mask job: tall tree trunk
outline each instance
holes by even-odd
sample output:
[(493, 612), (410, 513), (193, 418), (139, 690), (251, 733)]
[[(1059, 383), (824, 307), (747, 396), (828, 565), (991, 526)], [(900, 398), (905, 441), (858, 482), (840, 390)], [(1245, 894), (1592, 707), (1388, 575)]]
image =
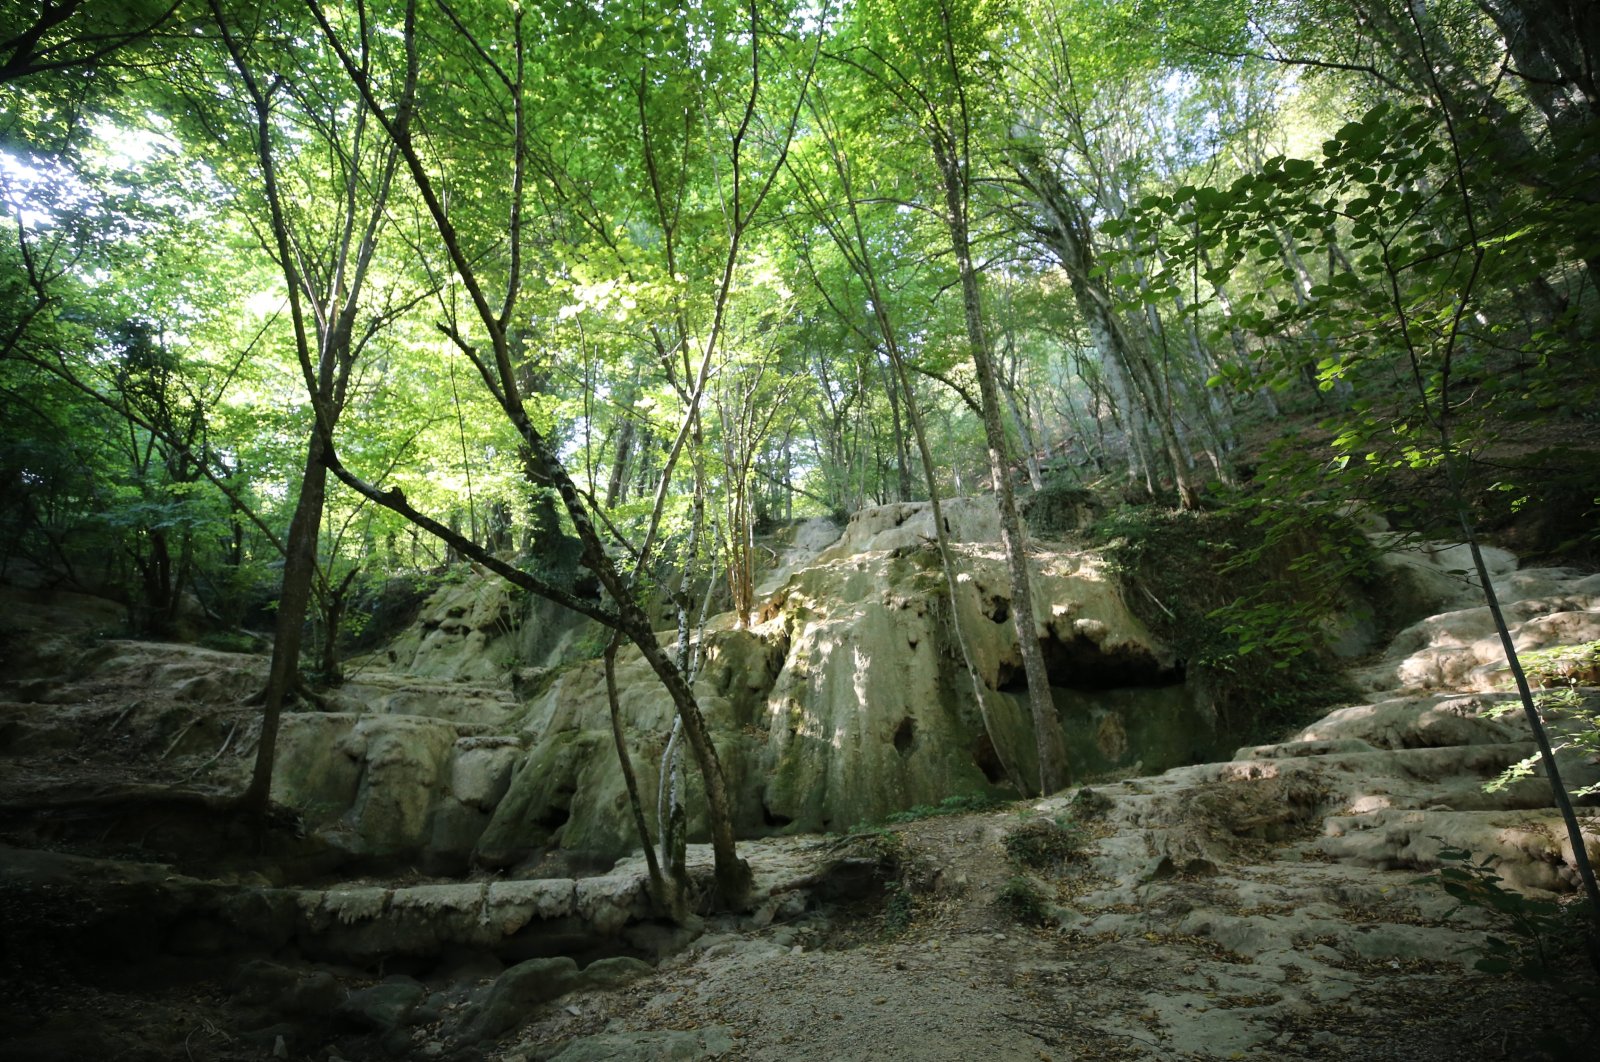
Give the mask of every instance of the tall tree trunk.
[(1089, 326), (1091, 337), (1105, 360), (1120, 365), (1163, 444), (1182, 509), (1198, 509), (1200, 495), (1190, 478), (1186, 453), (1173, 422), (1170, 398), (1148, 350), (1137, 348), (1114, 310), (1115, 304), (1102, 276), (1097, 272), (1089, 222), (1082, 209), (1067, 193), (1060, 181), (1033, 145), (1021, 140), (1012, 141), (1013, 167), (1045, 220), (1036, 234), (1048, 245), (1068, 279), (1077, 307)]
[(971, 259), (964, 170), (966, 162), (936, 135), (932, 146), (943, 184), (947, 226), (959, 274), (965, 324), (978, 379), (988, 455), (1000, 512), (1001, 533), (1011, 584), (1011, 614), (1024, 668), (1038, 758), (1040, 792), (1047, 795), (1063, 787), (1068, 782), (1065, 743), (1056, 711), (1035, 620), (1025, 542), (1009, 472), (1008, 449), (995, 369), (983, 325), (978, 278)]
[(307, 618), (317, 567), (317, 548), (326, 490), (327, 468), (323, 461), (325, 443), (321, 428), (314, 428), (307, 444), (307, 457), (300, 493), (287, 535), (283, 576), (275, 622), (274, 640), (265, 690), (261, 732), (250, 783), (240, 798), (241, 810), (260, 821), (269, 807), (277, 739), (283, 707), (298, 681), (298, 664), (303, 629)]

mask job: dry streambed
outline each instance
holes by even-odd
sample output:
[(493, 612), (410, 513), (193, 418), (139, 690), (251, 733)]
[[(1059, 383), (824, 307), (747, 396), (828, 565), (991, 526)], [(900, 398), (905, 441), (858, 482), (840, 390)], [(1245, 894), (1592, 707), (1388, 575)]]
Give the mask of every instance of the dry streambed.
[[(637, 859), (598, 875), (438, 880), (402, 867), (350, 880), (349, 849), (286, 833), (255, 854), (205, 802), (163, 803), (158, 792), (233, 751), (251, 712), (202, 709), (259, 681), (251, 658), (139, 643), (113, 643), (88, 662), (67, 634), (33, 649), (35, 676), (76, 661), (80, 671), (15, 681), (5, 711), (6, 752), (0, 890), (7, 940), (0, 1019), (8, 1058), (211, 1058), (782, 1059), (1581, 1058), (1592, 1007), (1562, 990), (1594, 983), (1580, 955), (1549, 938), (1548, 984), (1474, 971), (1492, 934), (1520, 948), (1535, 943), (1480, 906), (1461, 909), (1436, 885), (1417, 881), (1451, 847), (1494, 858), (1506, 885), (1534, 895), (1571, 895), (1570, 854), (1538, 777), (1489, 794), (1484, 784), (1528, 752), (1527, 732), (1504, 704), (1485, 616), (1467, 599), (1407, 631), (1361, 674), (1371, 696), (1274, 745), (1241, 750), (1234, 757), (1001, 810), (933, 818), (846, 838), (788, 837), (743, 844), (758, 876), (754, 910), (685, 931), (649, 919)], [(1600, 582), (1576, 572), (1501, 570), (1521, 648), (1534, 651), (1594, 639)], [(434, 697), (424, 685), (375, 681), (385, 699)], [(1580, 725), (1593, 708), (1583, 687), (1560, 725)], [(1594, 779), (1596, 765), (1577, 755), (1567, 763), (1577, 785)], [(1586, 840), (1600, 858), (1593, 808), (1585, 808)], [(696, 875), (708, 877), (707, 852), (691, 851)], [(496, 712), (504, 698), (485, 688), (479, 698)]]

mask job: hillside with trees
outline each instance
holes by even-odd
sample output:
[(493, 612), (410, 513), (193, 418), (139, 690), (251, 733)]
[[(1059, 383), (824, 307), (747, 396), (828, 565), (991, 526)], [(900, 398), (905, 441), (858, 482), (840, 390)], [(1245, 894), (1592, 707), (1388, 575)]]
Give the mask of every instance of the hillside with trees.
[[(0, 12), (0, 581), (31, 609), (85, 600), (71, 650), (42, 649), (46, 611), (16, 615), (3, 631), (21, 755), (50, 681), (84, 682), (97, 666), (131, 699), (135, 673), (164, 645), (210, 671), (217, 755), (172, 773), (209, 721), (148, 738), (160, 782), (52, 804), (24, 773), (2, 802), (11, 845), (42, 810), (120, 801), (217, 825), (223, 848), (274, 853), (288, 877), (336, 873), (296, 844), (338, 820), (306, 777), (316, 718), (373, 711), (373, 668), (467, 684), (484, 714), (436, 739), (509, 768), (515, 718), (521, 782), (474, 809), (469, 839), (413, 836), (384, 851), (341, 847), (351, 874), (435, 859), (445, 877), (528, 866), (534, 836), (581, 863), (640, 851), (653, 917), (682, 926), (712, 911), (757, 911), (766, 869), (739, 854), (751, 836), (847, 829), (941, 799), (1078, 799), (1087, 784), (1205, 762), (1309, 726), (1353, 693), (1348, 669), (1424, 651), (1403, 633), (1436, 612), (1482, 606), (1521, 730), (1482, 742), (1535, 741), (1516, 778), (1537, 775), (1582, 903), (1600, 920), (1584, 830), (1555, 769), (1586, 704), (1551, 707), (1539, 684), (1588, 689), (1596, 631), (1577, 621), (1541, 640), (1526, 633), (1539, 612), (1588, 616), (1584, 574), (1600, 562), (1600, 16), (1579, 0), (703, 0), (694, 4), (433, 0), (24, 0)], [(862, 704), (920, 698), (962, 719), (946, 732), (908, 709), (828, 764), (804, 760), (778, 715), (833, 712), (851, 681)], [(1162, 688), (1184, 722), (1146, 739), (1089, 734), (1073, 695)], [(872, 687), (866, 661), (938, 642), (937, 671)], [(1479, 595), (1422, 594), (1410, 552), (1426, 541)], [(937, 734), (961, 755), (891, 785), (877, 775)], [(528, 722), (565, 696), (583, 740), (558, 747)], [(855, 645), (856, 679), (824, 678), (839, 645)], [(713, 880), (690, 879), (688, 842), (709, 844)], [(1509, 582), (1510, 551), (1549, 576)], [(858, 579), (807, 574), (849, 559)], [(141, 710), (128, 699), (108, 708), (118, 727)], [(1468, 689), (1459, 668), (1426, 689)]]

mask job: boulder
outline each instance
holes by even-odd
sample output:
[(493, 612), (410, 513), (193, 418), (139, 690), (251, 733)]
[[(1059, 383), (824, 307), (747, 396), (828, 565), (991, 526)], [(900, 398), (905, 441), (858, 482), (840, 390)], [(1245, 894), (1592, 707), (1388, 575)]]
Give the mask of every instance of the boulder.
[(234, 973), (230, 986), (235, 1002), (245, 1007), (260, 1008), (284, 1017), (309, 1017), (320, 1018), (329, 1016), (345, 1002), (346, 993), (331, 974), (325, 971), (291, 967), (263, 959), (257, 959), (246, 963)]
[[(936, 540), (931, 504), (927, 502), (901, 502), (857, 510), (834, 544), (820, 553), (817, 563), (828, 563), (867, 552), (913, 548)], [(992, 495), (967, 498), (952, 498), (941, 502), (947, 536), (951, 542), (994, 543), (1000, 542), (1000, 525), (997, 504)]]
[(618, 988), (654, 974), (654, 968), (642, 960), (626, 956), (618, 956), (598, 960), (588, 965), (582, 972), (583, 987), (594, 989), (607, 990)]
[(528, 960), (507, 969), (494, 981), (478, 1011), (468, 1022), (469, 1037), (478, 1040), (495, 1038), (526, 1020), (532, 1007), (560, 996), (578, 986), (580, 981), (577, 965), (572, 959), (563, 956)]
[(408, 978), (398, 978), (352, 992), (337, 1011), (338, 1017), (356, 1028), (380, 1034), (388, 1033), (410, 1024), (413, 1014), (428, 994), (421, 985)]
[(442, 586), (423, 604), (417, 622), (387, 649), (387, 659), (411, 675), (452, 681), (496, 683), (504, 680), (515, 659), (515, 639), (509, 637), (520, 625), (520, 595), (502, 580), (472, 576)]

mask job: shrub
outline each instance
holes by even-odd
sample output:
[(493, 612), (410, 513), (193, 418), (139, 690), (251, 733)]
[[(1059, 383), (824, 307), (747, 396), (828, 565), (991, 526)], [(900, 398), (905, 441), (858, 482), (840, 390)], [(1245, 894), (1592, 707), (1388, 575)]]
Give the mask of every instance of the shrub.
[(1415, 881), (1419, 884), (1437, 884), (1459, 903), (1455, 910), (1471, 906), (1486, 911), (1505, 936), (1486, 936), (1483, 956), (1475, 964), (1475, 969), (1492, 974), (1513, 972), (1536, 980), (1553, 975), (1553, 961), (1569, 942), (1583, 937), (1572, 917), (1582, 904), (1565, 906), (1554, 901), (1532, 898), (1501, 886), (1502, 878), (1492, 869), (1497, 857), (1489, 856), (1475, 860), (1471, 852), (1446, 846), (1438, 855), (1443, 864), (1438, 870)]
[(989, 811), (1005, 805), (1005, 801), (985, 794), (962, 794), (945, 797), (937, 806), (920, 805), (888, 815), (884, 821), (893, 824), (910, 822), (932, 817)]
[(1006, 916), (1019, 923), (1036, 926), (1045, 924), (1050, 920), (1049, 907), (1044, 896), (1031, 878), (1021, 875), (1015, 875), (1008, 879), (1001, 888), (995, 900), (995, 906)]
[(1037, 820), (1026, 823), (1006, 835), (1003, 842), (1009, 857), (1021, 866), (1037, 870), (1054, 868), (1081, 856), (1086, 837), (1081, 827), (1064, 817), (1054, 820)]

